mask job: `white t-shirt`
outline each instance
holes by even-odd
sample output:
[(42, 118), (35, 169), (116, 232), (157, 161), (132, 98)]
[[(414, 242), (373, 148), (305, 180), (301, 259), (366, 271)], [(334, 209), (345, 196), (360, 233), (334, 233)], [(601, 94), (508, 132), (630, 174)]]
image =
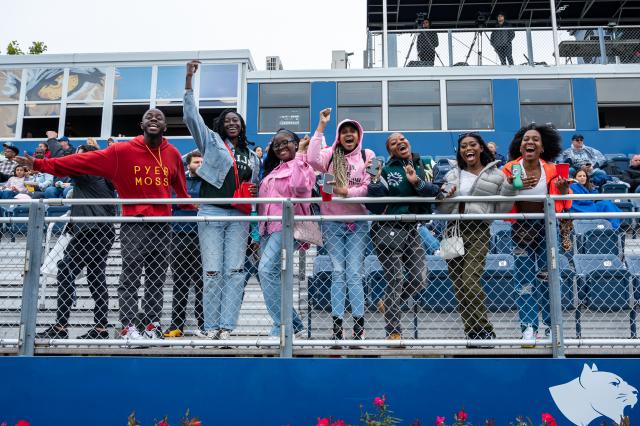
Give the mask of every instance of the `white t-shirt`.
[(460, 187), (458, 190), (458, 194), (461, 196), (470, 196), (472, 187), (477, 177), (477, 176), (465, 170), (461, 170), (460, 179)]
[[(540, 178), (538, 182), (534, 188), (525, 189), (519, 190), (519, 195), (546, 195), (547, 193), (546, 172), (541, 162), (540, 164), (541, 174)], [(522, 161), (521, 159), (520, 164), (522, 172), (522, 177), (525, 178), (526, 176), (526, 172)]]

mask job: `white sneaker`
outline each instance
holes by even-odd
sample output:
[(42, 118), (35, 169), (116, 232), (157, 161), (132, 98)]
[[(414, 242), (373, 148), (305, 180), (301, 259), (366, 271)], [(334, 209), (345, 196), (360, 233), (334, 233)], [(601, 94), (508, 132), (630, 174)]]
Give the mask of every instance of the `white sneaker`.
[(220, 330), (210, 330), (206, 332), (206, 336), (207, 338), (215, 340), (219, 338)]
[(222, 329), (220, 331), (219, 329), (218, 339), (221, 340), (228, 340), (230, 337), (230, 331)]
[(535, 340), (536, 338), (535, 333), (533, 327), (530, 325), (525, 328), (525, 329), (522, 334), (523, 345), (523, 347), (525, 342), (529, 343), (529, 344), (525, 346), (531, 346), (531, 347), (535, 346)]
[(163, 339), (164, 337), (159, 323), (155, 322), (147, 325), (145, 329), (143, 334), (144, 338), (151, 339)]
[(204, 339), (208, 338), (208, 336), (206, 332), (200, 329), (196, 329), (193, 333), (194, 336), (197, 337)]
[(131, 325), (128, 326), (123, 328), (119, 336), (123, 339), (139, 340), (144, 338), (139, 332), (136, 328), (135, 326)]

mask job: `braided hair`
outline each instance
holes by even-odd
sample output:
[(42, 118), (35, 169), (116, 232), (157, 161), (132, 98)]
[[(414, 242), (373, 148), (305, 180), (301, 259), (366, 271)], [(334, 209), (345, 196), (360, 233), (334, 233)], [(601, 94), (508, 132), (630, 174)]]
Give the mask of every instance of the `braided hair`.
[(266, 155), (266, 159), (264, 161), (264, 173), (263, 178), (267, 176), (271, 172), (280, 164), (280, 161), (273, 149), (273, 142), (278, 134), (284, 133), (289, 135), (294, 139), (296, 146), (296, 150), (300, 140), (298, 135), (292, 131), (284, 128), (279, 128), (276, 132), (269, 143)]
[(224, 127), (224, 123), (225, 119), (228, 114), (232, 113), (238, 116), (240, 123), (240, 131), (238, 137), (237, 148), (247, 148), (249, 143), (246, 136), (246, 125), (244, 120), (242, 116), (236, 110), (232, 109), (224, 109), (218, 117), (214, 122), (214, 126), (213, 130), (220, 135), (220, 137), (224, 140), (228, 139), (228, 136)]

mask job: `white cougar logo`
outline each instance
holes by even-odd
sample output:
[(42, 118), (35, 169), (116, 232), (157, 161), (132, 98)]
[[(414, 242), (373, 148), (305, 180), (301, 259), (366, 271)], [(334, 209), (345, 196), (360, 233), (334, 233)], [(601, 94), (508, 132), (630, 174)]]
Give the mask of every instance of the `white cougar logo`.
[(587, 426), (592, 421), (600, 416), (604, 416), (615, 422), (619, 422), (624, 413), (624, 407), (629, 406), (634, 407), (638, 400), (636, 388), (630, 385), (617, 375), (609, 372), (600, 372), (594, 363), (591, 369), (586, 363), (579, 377), (567, 383), (548, 388), (555, 403), (564, 416), (574, 424), (580, 426)]

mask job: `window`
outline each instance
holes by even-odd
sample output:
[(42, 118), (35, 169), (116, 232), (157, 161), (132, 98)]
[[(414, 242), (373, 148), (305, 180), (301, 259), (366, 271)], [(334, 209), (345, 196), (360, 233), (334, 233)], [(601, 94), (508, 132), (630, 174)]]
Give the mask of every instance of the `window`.
[(214, 99), (237, 98), (238, 70), (238, 65), (234, 64), (223, 64), (221, 65), (201, 65), (200, 78), (200, 99)]
[(182, 99), (184, 94), (185, 70), (184, 66), (158, 66), (157, 81), (156, 98), (161, 99)]
[(364, 130), (371, 131), (378, 131), (382, 130), (382, 91), (381, 82), (339, 82), (337, 88), (338, 106), (337, 123), (347, 118), (357, 120), (363, 126)]
[(24, 114), (22, 133), (22, 137), (42, 137), (48, 129), (57, 131), (59, 127), (59, 122), (64, 74), (63, 68), (34, 68), (26, 70), (26, 88)]
[(259, 132), (274, 132), (278, 129), (283, 127), (295, 132), (305, 132), (310, 130), (310, 83), (264, 83), (259, 85)]
[(151, 67), (120, 67), (115, 69), (114, 100), (147, 100), (150, 96), (151, 74)]
[(640, 78), (619, 78), (615, 79), (596, 79), (599, 122), (599, 128), (640, 128)]
[(102, 120), (104, 94), (106, 77), (106, 69), (102, 68), (88, 67), (90, 68), (71, 68), (69, 71), (69, 77), (67, 91), (67, 107), (65, 117), (64, 135), (71, 137), (95, 137), (100, 136)]
[(453, 80), (446, 82), (447, 92), (447, 104), (448, 128), (452, 130), (480, 130), (493, 128), (493, 114), (491, 80)]
[(112, 135), (117, 136), (124, 136), (128, 137), (140, 135), (142, 131), (140, 125), (143, 115), (149, 108), (149, 104), (115, 104), (113, 108)]
[(524, 126), (533, 122), (542, 124), (551, 123), (557, 128), (564, 129), (571, 129), (575, 127), (574, 123), (572, 102), (571, 81), (568, 79), (538, 79), (534, 80), (519, 80), (519, 87), (521, 124)]
[(409, 130), (437, 130), (441, 128), (440, 107), (440, 86), (439, 81), (389, 81), (388, 86), (389, 120), (389, 130), (396, 130), (400, 131)]
[(18, 106), (21, 84), (22, 69), (5, 69), (0, 71), (0, 137), (14, 137), (16, 132)]

